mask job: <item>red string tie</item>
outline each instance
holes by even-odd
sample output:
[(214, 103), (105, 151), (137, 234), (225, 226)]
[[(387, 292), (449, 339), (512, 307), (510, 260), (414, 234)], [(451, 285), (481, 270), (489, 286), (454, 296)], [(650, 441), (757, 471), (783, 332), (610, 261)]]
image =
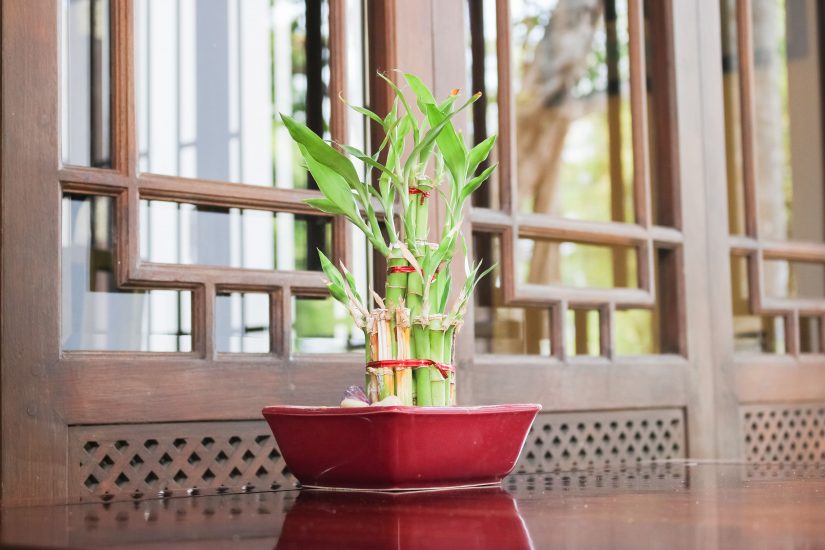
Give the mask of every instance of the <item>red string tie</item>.
[(455, 367), (450, 364), (446, 364), (427, 359), (394, 359), (390, 360), (381, 360), (369, 362), (366, 368), (408, 368), (415, 369), (433, 366), (440, 372), (444, 379), (449, 379), (449, 372), (455, 372)]
[(401, 265), (399, 266), (392, 266), (388, 267), (387, 272), (388, 274), (399, 273), (412, 273), (417, 271), (415, 267), (411, 266), (405, 266)]
[(422, 205), (424, 204), (424, 200), (430, 196), (430, 192), (421, 189), (417, 187), (409, 187), (409, 195), (421, 195), (420, 200), (420, 204)]

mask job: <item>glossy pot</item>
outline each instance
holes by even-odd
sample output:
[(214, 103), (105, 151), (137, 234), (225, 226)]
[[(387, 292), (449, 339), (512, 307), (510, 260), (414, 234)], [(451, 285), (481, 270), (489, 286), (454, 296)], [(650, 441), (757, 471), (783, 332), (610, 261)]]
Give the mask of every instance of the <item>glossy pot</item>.
[(272, 430), (288, 468), (304, 486), (383, 490), (408, 490), (490, 484), (497, 483), (513, 469), (533, 420), (541, 407), (534, 404), (470, 407), (408, 407), (404, 406), (347, 408), (278, 406), (266, 407), (262, 411)]

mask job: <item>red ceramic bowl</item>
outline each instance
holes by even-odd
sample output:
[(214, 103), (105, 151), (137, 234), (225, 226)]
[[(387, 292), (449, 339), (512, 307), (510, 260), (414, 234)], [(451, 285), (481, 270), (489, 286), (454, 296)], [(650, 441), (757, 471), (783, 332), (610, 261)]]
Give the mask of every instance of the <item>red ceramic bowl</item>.
[(471, 407), (410, 407), (404, 406), (347, 408), (279, 406), (266, 407), (262, 411), (271, 428), (288, 468), (304, 486), (316, 487), (385, 490), (411, 490), (497, 483), (513, 469), (531, 424), (541, 407), (534, 404)]

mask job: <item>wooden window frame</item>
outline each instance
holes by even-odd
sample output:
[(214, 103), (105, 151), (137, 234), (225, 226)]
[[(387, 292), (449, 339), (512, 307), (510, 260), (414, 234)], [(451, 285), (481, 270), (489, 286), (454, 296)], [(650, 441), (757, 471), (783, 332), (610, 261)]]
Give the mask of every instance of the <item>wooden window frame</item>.
[[(683, 243), (678, 187), (677, 141), (672, 99), (675, 92), (673, 78), (673, 50), (670, 43), (672, 14), (670, 2), (657, 2), (650, 17), (656, 17), (655, 50), (662, 53), (654, 57), (654, 71), (663, 101), (655, 103), (657, 128), (668, 152), (665, 169), (660, 171), (667, 181), (660, 181), (660, 194), (668, 196), (658, 199), (669, 211), (665, 217), (673, 226), (653, 225), (648, 130), (647, 64), (645, 50), (645, 23), (642, 0), (628, 0), (631, 131), (633, 158), (633, 201), (636, 223), (574, 220), (543, 213), (519, 213), (515, 198), (517, 194), (515, 136), (516, 129), (511, 86), (502, 84), (511, 82), (510, 19), (509, 0), (497, 0), (496, 9), (499, 128), (499, 178), (501, 209), (472, 207), (471, 220), (474, 231), (498, 234), (502, 238), (501, 271), (504, 306), (539, 306), (552, 308), (551, 335), (553, 353), (559, 360), (593, 361), (582, 357), (575, 357), (566, 350), (561, 325), (570, 306), (600, 309), (600, 337), (603, 343), (602, 355), (609, 360), (616, 359), (614, 311), (618, 308), (651, 308), (656, 304), (655, 257), (658, 247), (677, 250), (676, 264), (681, 263), (680, 250)], [(545, 284), (519, 284), (515, 273), (517, 240), (521, 237), (579, 242), (585, 244), (623, 246), (636, 250), (638, 269), (638, 288), (576, 288)], [(667, 347), (676, 350), (676, 355), (684, 355), (686, 351), (681, 277), (673, 277), (676, 299), (666, 304), (679, 326), (662, 337), (669, 339)]]
[[(748, 304), (751, 312), (756, 315), (775, 315), (783, 318), (785, 327), (786, 354), (798, 360), (801, 355), (799, 320), (801, 316), (816, 316), (820, 318), (820, 341), (825, 342), (825, 298), (785, 298), (768, 296), (764, 290), (765, 262), (769, 260), (780, 260), (825, 263), (825, 243), (791, 240), (784, 241), (762, 238), (759, 222), (755, 162), (756, 149), (755, 140), (756, 117), (751, 0), (736, 0), (737, 47), (739, 54), (739, 70), (740, 130), (742, 143), (742, 176), (745, 235), (729, 235), (730, 253), (747, 257)], [(741, 362), (749, 362), (752, 358), (742, 357)]]

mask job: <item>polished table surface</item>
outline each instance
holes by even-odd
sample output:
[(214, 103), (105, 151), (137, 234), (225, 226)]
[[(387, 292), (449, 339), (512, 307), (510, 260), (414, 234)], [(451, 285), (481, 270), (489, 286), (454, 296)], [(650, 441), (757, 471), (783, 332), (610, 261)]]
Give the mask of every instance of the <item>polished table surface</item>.
[(587, 548), (825, 548), (825, 465), (766, 464), (757, 465), (684, 461), (572, 472), (511, 475), (500, 487), (400, 494), (290, 490), (59, 505), (31, 507), (4, 507), (0, 521), (0, 541), (3, 547), (84, 548), (309, 548), (546, 548), (550, 547)]

